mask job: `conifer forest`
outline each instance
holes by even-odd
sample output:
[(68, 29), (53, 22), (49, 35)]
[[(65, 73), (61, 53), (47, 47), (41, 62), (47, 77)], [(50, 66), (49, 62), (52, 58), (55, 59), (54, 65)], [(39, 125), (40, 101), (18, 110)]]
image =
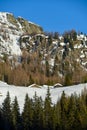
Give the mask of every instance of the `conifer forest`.
[(35, 92), (33, 99), (30, 99), (28, 95), (26, 93), (24, 106), (22, 112), (20, 112), (20, 110), (18, 102), (17, 97), (15, 97), (13, 102), (11, 103), (10, 95), (9, 92), (8, 92), (6, 97), (3, 102), (1, 107), (0, 108), (0, 130), (87, 130), (87, 91), (85, 88), (82, 92), (78, 97), (77, 94), (72, 94), (71, 96), (67, 97), (67, 96), (63, 90), (60, 100), (58, 100), (57, 104), (52, 104), (51, 98), (50, 95), (50, 91), (48, 87), (47, 92), (47, 94), (45, 99), (44, 102), (40, 96), (39, 98)]

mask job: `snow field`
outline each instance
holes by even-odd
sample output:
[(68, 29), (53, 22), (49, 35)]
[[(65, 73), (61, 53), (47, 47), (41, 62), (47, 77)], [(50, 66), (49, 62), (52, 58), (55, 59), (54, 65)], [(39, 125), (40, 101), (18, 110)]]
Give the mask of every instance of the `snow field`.
[[(46, 95), (48, 86), (46, 85), (42, 86), (39, 88), (32, 87), (28, 86), (30, 87), (26, 87), (20, 86), (22, 87), (11, 85), (9, 85), (1, 81), (0, 82), (0, 106), (1, 106), (6, 96), (8, 91), (9, 91), (11, 99), (11, 103), (14, 99), (16, 95), (17, 97), (20, 109), (21, 112), (23, 110), (24, 100), (25, 102), (25, 97), (26, 93), (28, 94), (30, 98), (34, 98), (33, 97), (35, 94), (36, 91), (37, 96), (41, 97), (39, 96), (41, 96), (44, 101)], [(50, 90), (52, 102), (53, 103), (55, 104), (58, 100), (58, 98), (59, 100), (63, 91), (65, 92), (67, 96), (71, 96), (69, 95), (76, 93), (77, 95), (81, 94), (81, 91), (85, 88), (87, 88), (87, 84), (78, 84), (80, 85), (76, 85), (67, 87), (53, 88), (53, 86), (50, 87)]]

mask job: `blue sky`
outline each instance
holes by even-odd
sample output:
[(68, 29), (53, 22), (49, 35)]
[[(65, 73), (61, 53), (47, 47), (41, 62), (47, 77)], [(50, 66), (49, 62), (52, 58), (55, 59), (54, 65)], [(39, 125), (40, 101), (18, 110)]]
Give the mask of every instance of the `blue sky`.
[(65, 31), (72, 30), (70, 29), (75, 29), (77, 32), (80, 31), (87, 34), (87, 0), (43, 0), (45, 1), (37, 0), (0, 0), (0, 11), (3, 12), (9, 12), (13, 13), (15, 17), (19, 16), (23, 17), (28, 20), (40, 25), (41, 26), (43, 27), (44, 31), (48, 31), (52, 32), (56, 31), (62, 33)]

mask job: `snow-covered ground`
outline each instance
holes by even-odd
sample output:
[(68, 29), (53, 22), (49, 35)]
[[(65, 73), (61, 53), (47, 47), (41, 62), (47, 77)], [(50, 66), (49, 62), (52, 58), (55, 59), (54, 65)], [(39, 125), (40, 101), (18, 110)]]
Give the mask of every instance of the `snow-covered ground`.
[[(11, 99), (11, 101), (13, 101), (15, 96), (17, 96), (19, 105), (20, 107), (20, 111), (22, 111), (24, 103), (26, 93), (28, 93), (29, 97), (32, 98), (33, 98), (33, 97), (36, 91), (37, 95), (37, 96), (41, 96), (44, 101), (47, 91), (47, 87), (49, 87), (45, 85), (39, 88), (31, 87), (32, 86), (26, 87), (20, 86), (22, 87), (12, 85), (8, 85), (8, 84), (1, 81), (0, 82), (0, 105), (1, 105), (7, 94), (7, 91), (9, 91)], [(50, 91), (53, 104), (54, 103), (56, 103), (59, 98), (60, 98), (63, 91), (65, 92), (67, 96), (69, 96), (73, 93), (80, 94), (83, 89), (86, 88), (87, 88), (87, 84), (78, 84), (80, 85), (76, 85), (67, 87), (53, 88), (53, 86), (50, 87)]]
[[(20, 37), (23, 33), (24, 32), (20, 29), (18, 30), (17, 31), (17, 27), (8, 21), (7, 16), (9, 13), (2, 12), (4, 13), (0, 12), (0, 33), (1, 31), (0, 36), (0, 42), (1, 40), (0, 45), (0, 54), (4, 53), (10, 55), (15, 55), (20, 56), (22, 53), (19, 45), (18, 44), (19, 39)], [(21, 28), (20, 25), (20, 24), (17, 20), (17, 24), (19, 25), (19, 28)], [(10, 14), (10, 15), (14, 16), (11, 14)]]

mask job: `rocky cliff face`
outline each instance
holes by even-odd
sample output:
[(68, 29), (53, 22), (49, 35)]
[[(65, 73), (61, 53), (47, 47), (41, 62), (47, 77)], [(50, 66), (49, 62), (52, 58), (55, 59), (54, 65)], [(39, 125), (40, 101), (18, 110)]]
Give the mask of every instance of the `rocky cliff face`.
[(9, 22), (10, 23), (14, 25), (15, 27), (16, 25), (17, 30), (18, 28), (20, 32), (20, 30), (24, 32), (22, 33), (26, 33), (25, 34), (27, 33), (30, 34), (34, 33), (38, 34), (36, 33), (42, 33), (43, 30), (40, 26), (28, 21), (23, 18), (20, 17), (16, 18), (11, 14), (7, 14), (7, 19)]
[(22, 53), (20, 48), (19, 41), (20, 37), (25, 34), (31, 34), (36, 33), (34, 34), (43, 33), (43, 29), (39, 26), (35, 24), (23, 19), (24, 18), (16, 18), (12, 15), (14, 14), (6, 13), (0, 13), (0, 53), (1, 55), (5, 53), (5, 54), (12, 55), (21, 55), (21, 53)]
[[(8, 13), (0, 13), (0, 61), (6, 61), (6, 58), (10, 60), (11, 67), (15, 66), (16, 65), (21, 64), (23, 71), (27, 70), (26, 71), (26, 77), (29, 77), (28, 82), (31, 78), (32, 80), (31, 75), (33, 76), (35, 81), (46, 83), (49, 81), (50, 82), (60, 81), (62, 82), (64, 78), (64, 80), (69, 82), (70, 83), (75, 81), (76, 82), (80, 82), (87, 81), (86, 74), (87, 76), (87, 35), (82, 34), (78, 34), (74, 31), (69, 32), (61, 36), (56, 33), (55, 34), (55, 35), (50, 33), (48, 34), (43, 33), (43, 29), (39, 26), (20, 17), (16, 18), (12, 14)], [(38, 75), (38, 78), (35, 79), (34, 75)], [(15, 61), (15, 65), (13, 65), (13, 61)], [(42, 76), (43, 78), (40, 77)]]

